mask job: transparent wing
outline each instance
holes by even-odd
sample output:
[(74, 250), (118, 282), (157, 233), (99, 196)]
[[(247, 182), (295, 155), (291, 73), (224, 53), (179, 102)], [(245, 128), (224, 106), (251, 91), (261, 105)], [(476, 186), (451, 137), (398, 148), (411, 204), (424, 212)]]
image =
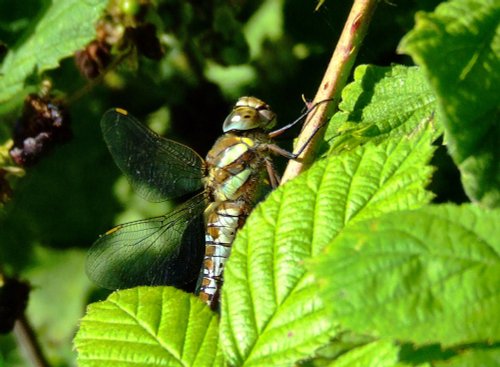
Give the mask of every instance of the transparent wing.
[(101, 119), (101, 127), (104, 138), (114, 160), (117, 165), (127, 177), (136, 192), (144, 198), (154, 202), (182, 196), (203, 188), (202, 180), (204, 173), (204, 161), (197, 153), (190, 148), (177, 142), (160, 137), (122, 109), (114, 109), (106, 112)]
[(128, 288), (140, 285), (171, 285), (180, 287), (193, 281), (198, 277), (204, 253), (204, 235), (203, 212), (206, 206), (206, 195), (202, 192), (166, 215), (119, 225), (110, 230), (96, 241), (90, 249), (87, 256), (86, 271), (89, 278), (101, 287), (109, 289), (119, 289)]

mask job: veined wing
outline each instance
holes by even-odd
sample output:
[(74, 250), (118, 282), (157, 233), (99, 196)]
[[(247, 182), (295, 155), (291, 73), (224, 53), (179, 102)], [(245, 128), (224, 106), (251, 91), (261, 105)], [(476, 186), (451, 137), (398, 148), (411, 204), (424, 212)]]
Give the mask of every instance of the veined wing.
[(202, 180), (204, 173), (204, 161), (194, 150), (177, 142), (161, 137), (149, 129), (124, 110), (118, 109), (113, 109), (106, 112), (101, 120), (101, 127), (104, 138), (114, 160), (117, 165), (127, 177), (136, 192), (143, 197), (151, 201), (161, 201), (170, 198), (179, 197), (203, 188)]
[(198, 277), (204, 253), (204, 235), (203, 212), (206, 206), (206, 193), (200, 193), (166, 215), (132, 222), (116, 226), (98, 239), (90, 249), (87, 256), (86, 271), (89, 278), (94, 282), (102, 287), (110, 289), (119, 289), (128, 288), (140, 285), (170, 285), (181, 287), (194, 280)]

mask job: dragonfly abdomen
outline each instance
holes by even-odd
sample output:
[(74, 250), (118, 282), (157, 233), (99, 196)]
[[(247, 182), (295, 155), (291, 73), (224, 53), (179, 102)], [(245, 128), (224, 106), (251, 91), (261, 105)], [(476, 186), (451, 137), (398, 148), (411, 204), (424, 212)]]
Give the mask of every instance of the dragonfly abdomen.
[(243, 224), (248, 214), (248, 205), (243, 201), (236, 202), (228, 201), (213, 203), (206, 209), (206, 217), (205, 254), (199, 284), (199, 295), (202, 300), (210, 305), (217, 304), (218, 294), (223, 282), (223, 273), (226, 261), (229, 257), (231, 251), (231, 247), (237, 231)]

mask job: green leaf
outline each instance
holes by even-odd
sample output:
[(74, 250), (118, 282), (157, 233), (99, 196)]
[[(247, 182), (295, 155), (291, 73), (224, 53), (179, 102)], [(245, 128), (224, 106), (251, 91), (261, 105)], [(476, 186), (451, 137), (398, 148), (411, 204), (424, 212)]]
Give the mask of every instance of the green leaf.
[[(331, 119), (326, 136), (326, 140), (331, 140), (331, 151), (337, 153), (342, 150), (351, 149), (370, 140), (381, 141), (391, 136), (400, 136), (410, 133), (425, 118), (432, 114), (436, 108), (434, 95), (424, 77), (420, 68), (400, 66), (382, 67), (363, 65), (356, 68), (353, 82), (346, 86), (342, 93), (343, 99), (339, 105), (339, 111)], [(436, 136), (442, 132), (437, 129)]]
[(439, 367), (457, 367), (480, 366), (500, 366), (500, 348), (496, 347), (497, 348), (473, 349), (463, 350), (459, 355), (450, 359), (445, 362), (435, 363), (434, 366)]
[(315, 351), (313, 356), (310, 359), (300, 362), (299, 366), (310, 367), (317, 367), (326, 366), (340, 356), (351, 350), (355, 349), (376, 341), (374, 338), (356, 334), (347, 331), (338, 334), (326, 344)]
[(132, 365), (151, 366), (222, 366), (222, 356), (218, 351), (218, 317), (196, 297), (171, 287), (140, 287), (113, 293), (106, 301), (91, 304), (88, 308), (87, 314), (81, 321), (80, 329), (74, 341), (79, 354), (78, 359), (79, 366), (128, 366)]
[(291, 364), (310, 355), (336, 333), (337, 329), (329, 319), (321, 300), (317, 295), (317, 286), (306, 272), (303, 261), (320, 252), (342, 229), (346, 224), (373, 217), (389, 211), (419, 207), (430, 200), (431, 194), (423, 189), (433, 171), (427, 164), (433, 151), (431, 144), (435, 132), (428, 119), (424, 119), (419, 127), (410, 134), (397, 140), (389, 140), (379, 145), (368, 144), (339, 156), (333, 156), (317, 163), (301, 176), (273, 192), (266, 201), (255, 209), (238, 235), (225, 271), (225, 284), (222, 291), (221, 336), (226, 355), (232, 364), (254, 366)]
[(23, 90), (26, 78), (34, 73), (40, 74), (44, 71), (58, 67), (60, 59), (70, 56), (76, 51), (85, 47), (87, 43), (95, 37), (95, 23), (100, 16), (108, 1), (102, 0), (90, 0), (86, 1), (72, 0), (54, 0), (43, 15), (36, 26), (23, 42), (12, 49), (5, 58), (0, 70), (0, 103), (3, 103), (16, 96), (16, 94)]
[(422, 66), (429, 81), (436, 93), (440, 112), (446, 131), (450, 153), (461, 171), (463, 185), (470, 198), (490, 207), (500, 206), (500, 172), (498, 164), (500, 160), (500, 126), (498, 122), (500, 115), (500, 2), (493, 0), (460, 0), (445, 3), (439, 6), (434, 13), (417, 13), (416, 26), (403, 40), (399, 50), (411, 55), (418, 64)]
[(472, 205), (462, 206), (443, 205), (410, 211), (390, 213), (378, 218), (361, 222), (346, 229), (328, 245), (326, 252), (309, 265), (323, 286), (322, 295), (324, 302), (330, 305), (333, 318), (355, 332), (381, 337), (395, 338), (419, 344), (440, 343), (446, 346), (460, 344), (491, 341), (498, 337), (500, 291), (499, 230), (500, 211), (484, 211)]
[(378, 367), (388, 367), (403, 366), (403, 364), (398, 363), (398, 355), (400, 351), (400, 348), (390, 341), (377, 341), (372, 343), (356, 348), (344, 354), (334, 361), (327, 365), (331, 367), (371, 367), (369, 366)]

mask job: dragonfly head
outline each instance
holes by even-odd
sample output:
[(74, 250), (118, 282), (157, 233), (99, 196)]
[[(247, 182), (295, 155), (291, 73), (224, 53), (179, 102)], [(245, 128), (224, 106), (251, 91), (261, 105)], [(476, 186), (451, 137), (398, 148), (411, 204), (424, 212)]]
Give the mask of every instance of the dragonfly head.
[(258, 128), (266, 130), (273, 128), (276, 123), (276, 116), (275, 114), (266, 103), (254, 97), (240, 97), (234, 107), (232, 112), (228, 115), (223, 124), (223, 131), (228, 132), (233, 130), (242, 131), (252, 130)]

